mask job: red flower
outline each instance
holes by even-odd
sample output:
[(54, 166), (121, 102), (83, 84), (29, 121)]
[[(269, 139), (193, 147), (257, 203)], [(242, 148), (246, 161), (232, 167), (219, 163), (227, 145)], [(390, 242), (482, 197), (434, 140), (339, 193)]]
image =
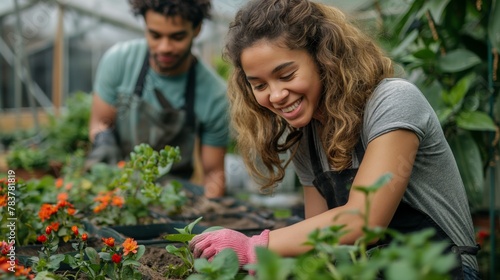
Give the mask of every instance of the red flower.
[(83, 235), (82, 233), (82, 237), (81, 235), (83, 241), (87, 241), (88, 237), (88, 236), (85, 232)]
[(125, 256), (132, 252), (133, 254), (137, 253), (138, 245), (136, 241), (133, 241), (135, 240), (131, 238), (127, 238), (122, 244), (124, 253)]
[(120, 168), (120, 169), (125, 167), (126, 166), (126, 162), (124, 161), (120, 161), (117, 163), (117, 167)]
[(477, 233), (477, 238), (482, 239), (488, 238), (490, 234), (488, 231), (482, 230)]
[(43, 243), (47, 241), (47, 237), (45, 235), (41, 235), (37, 237), (37, 241), (41, 243)]
[(117, 264), (121, 262), (122, 257), (118, 254), (114, 253), (116, 254), (113, 254), (111, 258), (113, 262)]
[(50, 235), (52, 231), (52, 227), (50, 225), (45, 228), (45, 233), (48, 235)]
[[(12, 249), (12, 244), (14, 243), (10, 244), (4, 241), (1, 241), (0, 244), (0, 253), (3, 255), (7, 255)], [(1, 264), (1, 260), (0, 262)]]
[(78, 227), (75, 225), (71, 227), (71, 229), (75, 236), (79, 236), (77, 235), (79, 234)]
[(111, 237), (107, 238), (102, 238), (102, 240), (106, 245), (110, 247), (114, 247), (115, 243), (115, 239)]

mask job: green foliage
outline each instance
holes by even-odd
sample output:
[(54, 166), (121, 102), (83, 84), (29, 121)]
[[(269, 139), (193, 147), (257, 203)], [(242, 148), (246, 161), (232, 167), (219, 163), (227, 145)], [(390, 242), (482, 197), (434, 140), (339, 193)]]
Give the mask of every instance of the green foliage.
[(166, 250), (170, 253), (180, 258), (182, 262), (181, 264), (168, 264), (168, 271), (166, 277), (178, 277), (183, 278), (191, 274), (192, 274), (194, 266), (194, 257), (192, 253), (189, 249), (189, 241), (196, 235), (192, 233), (194, 226), (203, 218), (201, 217), (181, 229), (175, 229), (180, 233), (176, 234), (170, 234), (164, 237), (166, 240), (178, 242), (182, 245), (176, 246), (170, 244), (166, 246)]
[(38, 257), (31, 257), (32, 264), (31, 265), (32, 269), (35, 273), (43, 271), (54, 272), (59, 268), (61, 263), (66, 257), (62, 254), (58, 254), (56, 253), (58, 249), (60, 240), (58, 236), (54, 233), (42, 236), (47, 240), (42, 242), (42, 247), (40, 251)]
[[(78, 253), (74, 256), (70, 254), (65, 255), (65, 263), (69, 264), (74, 269), (78, 269), (73, 278), (78, 279), (78, 274), (83, 273), (91, 279), (108, 279), (117, 280), (142, 279), (142, 274), (136, 269), (140, 265), (139, 261), (145, 252), (145, 246), (136, 244), (132, 239), (127, 239), (122, 246), (115, 246), (112, 238), (112, 245), (107, 244), (98, 253), (95, 248), (87, 247), (86, 240), (79, 238), (77, 242), (73, 243), (73, 247)], [(126, 242), (131, 242), (136, 245), (136, 252), (125, 252)]]
[[(494, 115), (491, 109), (498, 94), (499, 84), (495, 78), (499, 73), (491, 58), (494, 54), (491, 45), (499, 52), (500, 24), (500, 6), (498, 1), (434, 1), (415, 0), (406, 2), (392, 3), (381, 2), (379, 18), (381, 19), (380, 41), (397, 63), (403, 66), (409, 77), (423, 92), (437, 114), (456, 159), (467, 193), (472, 210), (477, 210), (483, 207), (482, 197), (487, 166), (494, 160), (493, 154), (498, 152), (500, 146), (493, 140), (500, 114)], [(389, 11), (396, 5), (399, 13), (395, 14)]]
[(9, 151), (6, 158), (7, 164), (10, 169), (24, 169), (29, 171), (33, 171), (35, 169), (46, 170), (50, 170), (49, 159), (49, 155), (47, 150), (42, 149), (35, 147), (27, 147), (20, 145), (13, 145)]
[(90, 146), (88, 130), (88, 126), (90, 118), (90, 112), (92, 96), (91, 94), (83, 92), (75, 92), (65, 102), (65, 109), (60, 116), (50, 115), (49, 123), (43, 131), (47, 136), (44, 140), (44, 144), (54, 157), (62, 161), (67, 154), (71, 154), (79, 149), (87, 150)]
[[(231, 249), (225, 249), (215, 256), (211, 262), (204, 258), (200, 259), (196, 259), (194, 263), (194, 267), (198, 274), (192, 274), (186, 279), (191, 280), (231, 280), (236, 279), (239, 269), (239, 264), (237, 256), (235, 252)], [(276, 278), (267, 278), (270, 279), (278, 279)]]
[[(364, 218), (365, 224), (363, 228), (364, 235), (352, 245), (346, 245), (340, 244), (340, 238), (347, 233), (344, 225), (336, 225), (314, 230), (309, 235), (306, 244), (313, 248), (305, 253), (294, 258), (284, 258), (280, 257), (266, 248), (257, 248), (257, 263), (244, 266), (247, 270), (255, 270), (255, 276), (247, 276), (248, 279), (302, 279), (306, 280), (339, 279), (367, 279), (396, 279), (449, 279), (448, 273), (456, 264), (456, 257), (450, 253), (444, 252), (448, 243), (431, 241), (435, 233), (433, 229), (429, 229), (409, 234), (402, 234), (392, 230), (368, 227), (369, 211)], [(373, 186), (352, 186), (355, 190), (363, 192), (367, 198), (366, 206), (370, 204), (371, 196), (391, 179), (391, 175), (383, 175)], [(393, 240), (387, 245), (367, 249), (374, 240), (383, 238), (389, 236)], [(211, 278), (192, 278), (196, 279), (213, 279)], [(200, 261), (201, 266), (206, 264)]]
[[(160, 169), (169, 170), (172, 164), (180, 160), (180, 152), (178, 147), (165, 146), (165, 148), (159, 151), (155, 151), (150, 145), (144, 143), (136, 146), (130, 156), (130, 160), (124, 163), (124, 166), (115, 173), (115, 177), (111, 180), (105, 180), (107, 167), (102, 166), (91, 170), (93, 180), (99, 180), (101, 184), (105, 183), (105, 190), (96, 197), (96, 204), (94, 205), (92, 221), (100, 225), (125, 225), (144, 224), (150, 222), (150, 208), (153, 206), (161, 207), (166, 213), (173, 214), (179, 212), (182, 206), (186, 203), (187, 199), (185, 194), (182, 190), (182, 185), (178, 182), (172, 179), (165, 187), (156, 182), (160, 173)], [(120, 199), (124, 202), (113, 206), (110, 202), (116, 199)]]

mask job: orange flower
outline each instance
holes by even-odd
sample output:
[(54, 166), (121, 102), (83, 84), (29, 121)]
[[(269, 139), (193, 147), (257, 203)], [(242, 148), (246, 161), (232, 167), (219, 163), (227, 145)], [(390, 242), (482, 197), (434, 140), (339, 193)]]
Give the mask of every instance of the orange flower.
[(66, 184), (65, 187), (66, 190), (71, 190), (71, 189), (73, 185), (73, 184), (74, 183), (70, 182)]
[(58, 231), (60, 223), (59, 225), (59, 222), (54, 222), (50, 224), (49, 227), (51, 227), (52, 230), (57, 231)]
[(78, 228), (76, 225), (74, 225), (71, 227), (72, 233), (73, 231), (74, 235), (78, 236), (79, 233)]
[(102, 238), (102, 240), (106, 245), (110, 247), (114, 247), (115, 243), (115, 239), (111, 237), (107, 238)]
[(111, 203), (113, 206), (122, 207), (124, 203), (125, 202), (123, 197), (119, 196), (114, 196)]
[(88, 239), (88, 234), (84, 233), (85, 234), (81, 234), (83, 235), (81, 236), (83, 241), (87, 241)]
[(96, 213), (98, 213), (104, 210), (105, 208), (106, 210), (107, 204), (102, 203), (93, 208), (93, 212)]
[(48, 219), (54, 214), (58, 211), (57, 207), (50, 204), (43, 204), (40, 209), (38, 215), (42, 221), (44, 221)]
[(57, 178), (55, 182), (56, 189), (57, 187), (58, 189), (62, 187), (64, 182), (63, 179), (64, 178)]
[(72, 216), (76, 213), (76, 209), (71, 207), (67, 209), (67, 211), (68, 215)]
[(132, 238), (128, 238), (122, 243), (124, 254), (125, 256), (132, 252), (133, 254), (137, 253), (138, 246), (137, 242), (133, 239)]
[(0, 195), (0, 207), (3, 207), (7, 206), (7, 194), (3, 194), (5, 195)]
[(67, 201), (68, 197), (68, 194), (64, 192), (60, 193), (57, 196), (57, 200), (60, 201)]
[(117, 167), (120, 168), (121, 168), (125, 167), (126, 163), (125, 161), (120, 161), (117, 163)]

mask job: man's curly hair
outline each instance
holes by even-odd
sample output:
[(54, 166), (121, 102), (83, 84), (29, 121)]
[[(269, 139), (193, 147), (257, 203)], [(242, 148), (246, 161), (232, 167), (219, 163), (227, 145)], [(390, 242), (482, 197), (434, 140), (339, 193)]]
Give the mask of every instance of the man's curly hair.
[(208, 19), (212, 16), (210, 15), (211, 5), (211, 0), (129, 0), (132, 10), (135, 15), (142, 15), (144, 18), (146, 11), (151, 10), (169, 17), (179, 15), (184, 19), (192, 22), (194, 28), (195, 27), (199, 26), (204, 19)]

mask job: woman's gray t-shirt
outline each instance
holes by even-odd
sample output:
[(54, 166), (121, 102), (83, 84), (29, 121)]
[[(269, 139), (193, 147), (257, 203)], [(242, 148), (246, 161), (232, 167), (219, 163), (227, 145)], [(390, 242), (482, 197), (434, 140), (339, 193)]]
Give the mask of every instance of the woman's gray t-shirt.
[[(381, 135), (399, 129), (405, 129), (413, 131), (417, 136), (420, 142), (407, 189), (402, 199), (413, 207), (429, 215), (448, 235), (456, 245), (475, 246), (474, 233), (470, 211), (464, 186), (452, 152), (445, 138), (439, 121), (433, 109), (419, 89), (411, 83), (402, 79), (391, 78), (383, 80), (378, 86), (368, 101), (365, 111), (361, 140), (365, 149), (369, 142)], [(293, 159), (293, 163), (301, 184), (305, 186), (313, 186), (314, 174), (310, 162), (307, 137), (302, 137), (296, 154)], [(329, 169), (325, 153), (321, 145), (316, 144), (324, 170)], [(465, 265), (477, 269), (477, 262), (475, 258), (468, 255), (462, 255)], [(353, 154), (353, 168), (359, 167), (358, 161)], [(304, 130), (305, 136), (312, 131), (306, 126)], [(407, 169), (410, 173), (410, 167), (401, 166)], [(315, 142), (320, 140), (315, 136)]]

